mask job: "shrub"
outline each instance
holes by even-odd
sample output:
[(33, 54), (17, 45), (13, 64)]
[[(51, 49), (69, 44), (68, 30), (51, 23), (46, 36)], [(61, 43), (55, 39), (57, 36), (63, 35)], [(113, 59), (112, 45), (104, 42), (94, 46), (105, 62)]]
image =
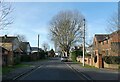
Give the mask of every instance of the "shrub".
[(46, 54), (48, 53), (43, 51), (45, 50), (41, 50), (39, 53), (39, 59), (44, 59), (45, 58), (45, 54)]
[(107, 64), (120, 64), (120, 56), (104, 56), (103, 59)]
[(86, 52), (85, 56), (91, 56), (91, 54), (87, 53)]
[(31, 60), (30, 56), (28, 55), (22, 55), (21, 57), (21, 61), (26, 61), (27, 62)]
[(71, 52), (71, 57), (72, 61), (76, 61), (76, 56), (77, 58), (76, 51), (72, 51), (74, 52)]
[(82, 54), (84, 53), (80, 50), (76, 50), (72, 52), (71, 53), (71, 59), (74, 61), (76, 61), (76, 57), (84, 55)]
[(15, 65), (20, 63), (20, 61), (21, 61), (19, 56), (15, 56), (17, 57), (14, 57), (14, 63)]

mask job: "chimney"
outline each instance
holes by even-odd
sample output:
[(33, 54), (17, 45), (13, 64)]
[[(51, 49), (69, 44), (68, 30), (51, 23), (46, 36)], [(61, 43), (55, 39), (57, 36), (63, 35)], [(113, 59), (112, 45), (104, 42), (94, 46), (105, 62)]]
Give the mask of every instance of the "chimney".
[(7, 35), (3, 36), (6, 38), (7, 38)]

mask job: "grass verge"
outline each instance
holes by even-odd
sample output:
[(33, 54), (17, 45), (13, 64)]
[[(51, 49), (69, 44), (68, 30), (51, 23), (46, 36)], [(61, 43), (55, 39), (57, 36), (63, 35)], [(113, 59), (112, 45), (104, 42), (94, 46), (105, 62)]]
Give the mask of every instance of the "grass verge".
[(4, 75), (10, 72), (15, 70), (17, 68), (26, 67), (30, 67), (32, 65), (22, 64), (16, 64), (18, 65), (10, 66), (2, 67), (2, 74)]
[[(91, 66), (86, 64), (83, 66), (84, 65), (80, 62), (78, 62), (81, 67), (86, 68), (88, 68), (99, 69), (94, 66)], [(77, 62), (77, 61), (76, 60), (76, 62)]]

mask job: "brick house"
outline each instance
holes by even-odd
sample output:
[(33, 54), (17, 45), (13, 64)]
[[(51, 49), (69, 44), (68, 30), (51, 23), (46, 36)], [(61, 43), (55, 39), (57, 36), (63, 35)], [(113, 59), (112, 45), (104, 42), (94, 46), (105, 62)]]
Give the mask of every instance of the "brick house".
[(8, 67), (9, 65), (13, 65), (20, 62), (19, 60), (21, 55), (22, 50), (20, 49), (19, 44), (20, 43), (17, 37), (13, 36), (9, 36), (5, 35), (6, 36), (0, 36), (0, 46), (6, 50), (9, 51), (8, 55), (6, 59), (8, 60), (6, 60), (7, 62)]
[(104, 67), (103, 61), (102, 57), (103, 59), (103, 56), (119, 56), (120, 54), (120, 39), (119, 34), (120, 36), (120, 30), (115, 32), (114, 32), (110, 34), (95, 34), (93, 44), (94, 58), (95, 58), (94, 61), (95, 59), (97, 60), (93, 62), (95, 62), (94, 66), (95, 64), (95, 67), (101, 68)]

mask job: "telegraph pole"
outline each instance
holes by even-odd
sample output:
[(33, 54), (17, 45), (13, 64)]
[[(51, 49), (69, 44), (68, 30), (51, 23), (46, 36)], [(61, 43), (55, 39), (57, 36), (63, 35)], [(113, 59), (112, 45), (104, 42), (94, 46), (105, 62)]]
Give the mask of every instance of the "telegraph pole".
[(39, 33), (38, 35), (38, 57), (39, 55)]
[(85, 19), (83, 19), (84, 23), (83, 30), (83, 67), (85, 64), (84, 59), (85, 59), (84, 55), (85, 57)]

